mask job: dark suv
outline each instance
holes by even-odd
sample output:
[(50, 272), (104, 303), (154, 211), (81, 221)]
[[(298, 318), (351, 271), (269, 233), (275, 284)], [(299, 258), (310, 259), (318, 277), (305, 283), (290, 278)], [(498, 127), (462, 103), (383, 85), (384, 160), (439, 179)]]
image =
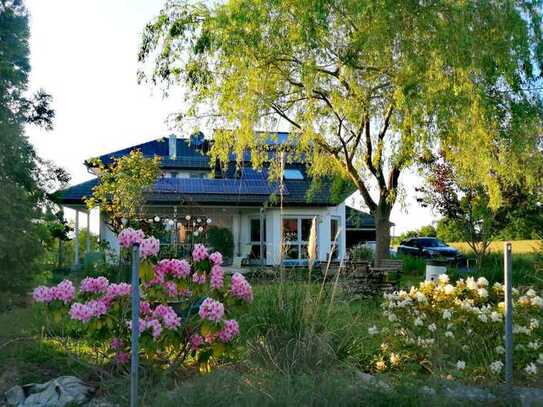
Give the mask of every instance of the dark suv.
[(461, 253), (455, 248), (446, 245), (445, 243), (438, 239), (433, 237), (416, 237), (401, 242), (397, 250), (398, 254), (417, 256), (432, 259), (442, 259), (451, 262), (459, 262), (463, 257)]

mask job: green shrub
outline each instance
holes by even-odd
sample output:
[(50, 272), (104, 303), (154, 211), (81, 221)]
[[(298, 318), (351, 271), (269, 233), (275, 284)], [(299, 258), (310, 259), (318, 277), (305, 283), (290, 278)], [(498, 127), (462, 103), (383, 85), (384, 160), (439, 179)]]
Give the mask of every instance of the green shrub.
[(358, 244), (349, 249), (350, 259), (355, 260), (365, 260), (369, 261), (373, 260), (374, 256), (374, 253), (372, 249), (368, 247), (363, 244)]
[(426, 268), (426, 263), (424, 259), (420, 257), (405, 255), (398, 256), (403, 262), (402, 272), (408, 274), (420, 276), (424, 275)]
[(227, 257), (232, 257), (234, 245), (232, 232), (228, 228), (210, 227), (207, 232), (207, 237), (208, 245), (214, 249), (220, 252)]

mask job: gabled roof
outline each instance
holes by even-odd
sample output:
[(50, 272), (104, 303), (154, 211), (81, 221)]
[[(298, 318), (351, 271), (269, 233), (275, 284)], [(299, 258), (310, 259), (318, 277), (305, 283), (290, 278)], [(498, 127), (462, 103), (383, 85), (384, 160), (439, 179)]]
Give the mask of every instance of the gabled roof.
[[(169, 142), (168, 137), (161, 137), (161, 138), (129, 147), (124, 149), (105, 154), (97, 157), (105, 165), (111, 164), (116, 159), (128, 155), (131, 151), (138, 150), (142, 152), (144, 156), (149, 158), (157, 156), (161, 158), (161, 168), (167, 168), (194, 169), (210, 169), (210, 159), (205, 153), (205, 149), (191, 144), (190, 139), (176, 138), (176, 159), (171, 159), (169, 155)], [(87, 166), (91, 166), (92, 159), (84, 161)]]
[[(177, 204), (184, 202), (217, 205), (221, 204), (245, 206), (268, 204), (272, 206), (280, 203), (278, 183), (269, 182), (267, 168), (260, 171), (254, 170), (246, 160), (246, 156), (240, 170), (233, 161), (228, 164), (219, 178), (159, 178), (146, 194), (147, 203), (160, 203)], [(161, 168), (166, 169), (170, 168), (183, 169), (201, 169), (210, 170), (210, 160), (206, 153), (209, 148), (209, 141), (204, 140), (202, 133), (188, 139), (176, 139), (176, 157), (172, 160), (169, 156), (169, 138), (166, 137), (140, 144), (97, 157), (106, 165), (112, 163), (114, 159), (127, 155), (134, 150), (139, 150), (147, 157), (161, 156)], [(304, 179), (285, 179), (283, 183), (283, 203), (287, 205), (302, 206), (335, 206), (337, 202), (332, 202), (330, 180), (321, 180), (320, 187), (308, 193), (311, 188), (311, 180), (307, 175), (304, 164), (289, 164), (289, 168), (298, 168), (304, 175)], [(93, 188), (99, 183), (97, 178), (71, 187), (59, 192), (59, 200), (65, 204), (79, 205), (84, 203), (85, 197), (91, 197)], [(288, 133), (279, 133), (270, 140), (270, 144), (284, 144), (288, 137)], [(84, 163), (91, 167), (90, 159)]]

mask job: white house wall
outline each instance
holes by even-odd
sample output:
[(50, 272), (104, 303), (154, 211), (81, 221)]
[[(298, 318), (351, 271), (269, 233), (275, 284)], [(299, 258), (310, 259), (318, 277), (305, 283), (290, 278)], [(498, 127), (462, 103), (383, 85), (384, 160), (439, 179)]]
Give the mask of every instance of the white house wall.
[[(331, 236), (330, 221), (333, 217), (338, 217), (340, 224), (340, 237), (337, 243), (339, 258), (344, 255), (346, 246), (345, 221), (345, 204), (332, 207), (320, 207), (284, 208), (282, 212), (277, 208), (265, 209), (264, 214), (266, 226), (266, 265), (280, 265), (281, 257), (280, 249), (282, 217), (301, 216), (310, 217), (317, 216), (318, 221), (317, 228), (318, 261), (327, 261), (329, 252), (334, 236)], [(250, 219), (259, 218), (260, 214), (259, 208), (228, 208), (232, 215), (232, 232), (234, 243), (234, 254), (239, 254), (242, 246), (250, 243)], [(109, 243), (112, 252), (117, 256), (120, 252), (120, 247), (115, 234), (109, 228), (104, 220), (105, 215), (101, 214), (100, 219), (100, 239)]]
[(330, 248), (334, 238), (331, 234), (330, 221), (333, 217), (337, 217), (340, 224), (340, 236), (337, 245), (339, 257), (340, 259), (345, 253), (346, 236), (345, 231), (345, 207), (343, 202), (339, 205), (334, 207), (314, 208), (291, 208), (283, 209), (282, 214), (280, 209), (270, 209), (266, 211), (267, 231), (267, 251), (268, 255), (267, 260), (267, 265), (275, 265), (280, 264), (281, 254), (281, 231), (282, 217), (305, 216), (311, 217), (316, 216), (318, 221), (317, 230), (318, 261), (327, 261)]
[(106, 222), (106, 216), (104, 213), (100, 213), (99, 226), (99, 235), (100, 241), (104, 241), (109, 243), (109, 247), (112, 254), (116, 256), (120, 255), (120, 246), (116, 235), (109, 227)]

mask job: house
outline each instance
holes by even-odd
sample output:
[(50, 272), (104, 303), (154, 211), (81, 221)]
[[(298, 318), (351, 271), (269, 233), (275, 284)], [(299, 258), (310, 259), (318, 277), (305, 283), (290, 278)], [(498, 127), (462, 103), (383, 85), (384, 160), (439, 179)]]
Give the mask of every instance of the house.
[[(311, 184), (304, 165), (300, 163), (285, 164), (282, 183), (268, 181), (268, 170), (257, 171), (251, 168), (249, 157), (244, 157), (241, 165), (237, 167), (233, 154), (230, 162), (212, 173), (208, 154), (210, 141), (205, 139), (201, 132), (187, 138), (178, 138), (173, 135), (102, 155), (99, 159), (106, 165), (136, 149), (148, 157), (160, 156), (162, 175), (146, 193), (146, 204), (144, 210), (144, 220), (164, 223), (171, 232), (166, 238), (161, 238), (161, 245), (188, 245), (198, 232), (200, 221), (204, 227), (208, 222), (214, 226), (229, 229), (233, 237), (234, 247), (233, 256), (247, 256), (256, 263), (271, 266), (282, 264), (302, 264), (307, 256), (307, 248), (313, 217), (317, 220), (317, 255), (319, 261), (326, 261), (333, 247), (334, 240), (337, 234), (336, 247), (333, 251), (333, 257), (340, 258), (346, 253), (347, 234), (346, 229), (346, 207), (344, 202), (333, 202), (330, 193), (331, 181), (323, 181), (319, 188), (308, 194)], [(99, 181), (99, 176), (91, 160), (84, 162), (90, 172), (97, 177), (60, 192), (61, 205), (76, 210), (76, 234), (79, 229), (79, 212), (88, 212), (83, 199), (92, 195), (92, 189)], [(100, 241), (107, 241), (114, 252), (120, 251), (116, 236), (108, 226), (106, 214), (100, 213)], [(279, 133), (270, 144), (285, 142), (288, 133)], [(285, 236), (283, 254), (281, 248), (281, 233)], [(80, 258), (76, 249), (76, 262)]]

